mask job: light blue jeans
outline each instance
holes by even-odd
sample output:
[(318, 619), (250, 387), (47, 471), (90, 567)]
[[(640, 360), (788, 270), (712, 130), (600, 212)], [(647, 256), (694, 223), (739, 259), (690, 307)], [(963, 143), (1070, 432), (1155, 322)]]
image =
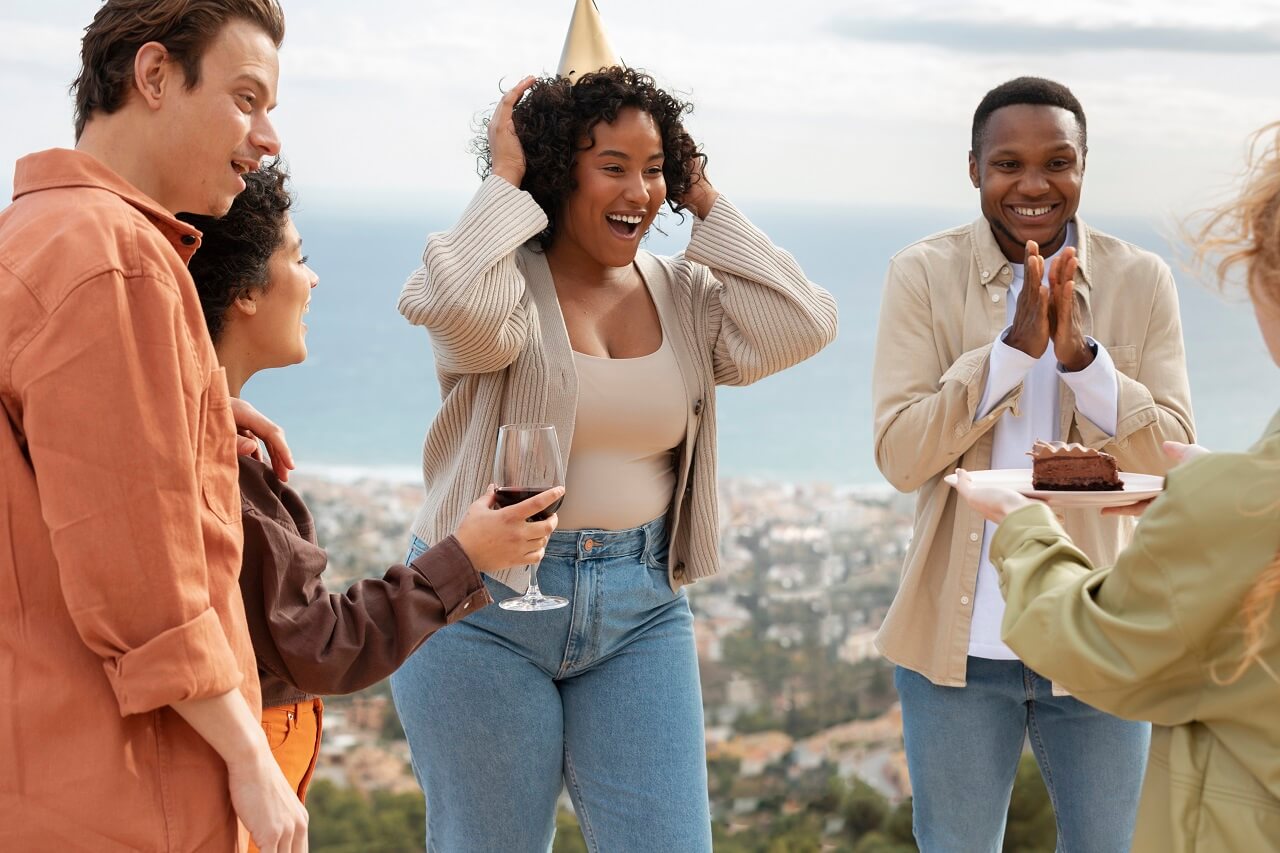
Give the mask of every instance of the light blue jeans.
[(903, 714), (904, 735), (913, 795), (913, 831), (922, 853), (1000, 853), (1015, 774), (1028, 735), (1056, 815), (1058, 853), (1126, 853), (1130, 848), (1150, 738), (1150, 724), (1122, 720), (1097, 710), (1069, 696), (1052, 697), (1050, 682), (1017, 661), (968, 657), (966, 687), (940, 687), (916, 672), (898, 666), (894, 675)]
[[(552, 844), (557, 796), (566, 784), (589, 851), (710, 852), (711, 842), (702, 704), (691, 614), (684, 591), (673, 593), (666, 578), (667, 536), (662, 518), (640, 527), (623, 531), (557, 531), (551, 537), (538, 576), (542, 592), (567, 597), (571, 605), (557, 610), (531, 613), (504, 611), (494, 604), (436, 633), (392, 677), (393, 697), (410, 745), (414, 769), (427, 801), (427, 849), (433, 853), (546, 853)], [(485, 582), (496, 601), (517, 594), (487, 576)], [(415, 538), (409, 557), (426, 545)]]

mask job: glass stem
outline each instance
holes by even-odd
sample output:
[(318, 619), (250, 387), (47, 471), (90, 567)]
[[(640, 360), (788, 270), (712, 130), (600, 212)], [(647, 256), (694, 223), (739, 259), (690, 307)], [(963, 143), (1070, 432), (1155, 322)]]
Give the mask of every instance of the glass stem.
[(539, 564), (530, 564), (530, 578), (527, 590), (524, 596), (527, 599), (537, 599), (542, 597), (537, 578)]

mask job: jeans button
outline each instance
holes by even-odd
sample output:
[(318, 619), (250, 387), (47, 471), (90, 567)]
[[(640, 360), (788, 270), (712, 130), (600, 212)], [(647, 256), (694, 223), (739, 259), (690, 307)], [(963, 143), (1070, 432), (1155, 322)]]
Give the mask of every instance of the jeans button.
[(583, 550), (589, 553), (596, 545), (593, 539), (589, 538), (583, 543)]

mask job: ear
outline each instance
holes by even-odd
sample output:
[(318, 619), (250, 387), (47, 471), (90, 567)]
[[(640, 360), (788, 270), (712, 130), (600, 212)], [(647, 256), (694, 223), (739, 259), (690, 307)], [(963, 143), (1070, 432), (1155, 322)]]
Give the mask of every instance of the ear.
[(228, 313), (234, 312), (240, 316), (247, 317), (255, 315), (259, 305), (257, 298), (261, 293), (260, 289), (254, 288), (245, 294), (235, 299), (228, 310)]
[(975, 152), (970, 151), (968, 157), (968, 169), (971, 182), (974, 188), (980, 188), (981, 184), (977, 158)]
[(140, 47), (135, 55), (134, 70), (134, 86), (150, 109), (159, 109), (167, 87), (173, 85), (175, 73), (181, 76), (181, 71), (172, 60), (165, 46), (157, 42), (149, 42)]

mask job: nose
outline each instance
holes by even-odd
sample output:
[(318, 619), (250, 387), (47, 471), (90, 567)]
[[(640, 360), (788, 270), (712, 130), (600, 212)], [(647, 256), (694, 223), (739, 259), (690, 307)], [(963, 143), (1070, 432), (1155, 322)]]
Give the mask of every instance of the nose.
[(277, 156), (281, 149), (280, 139), (268, 115), (264, 111), (256, 117), (250, 132), (249, 140), (254, 147), (268, 156)]
[(313, 289), (318, 285), (319, 279), (318, 275), (307, 265), (307, 270), (311, 277), (310, 286)]
[(1019, 186), (1020, 191), (1028, 195), (1042, 195), (1049, 191), (1050, 185), (1046, 175), (1042, 169), (1030, 168), (1023, 173)]
[(643, 206), (649, 201), (649, 191), (643, 176), (641, 172), (636, 172), (629, 176), (624, 189), (624, 199), (631, 203)]

